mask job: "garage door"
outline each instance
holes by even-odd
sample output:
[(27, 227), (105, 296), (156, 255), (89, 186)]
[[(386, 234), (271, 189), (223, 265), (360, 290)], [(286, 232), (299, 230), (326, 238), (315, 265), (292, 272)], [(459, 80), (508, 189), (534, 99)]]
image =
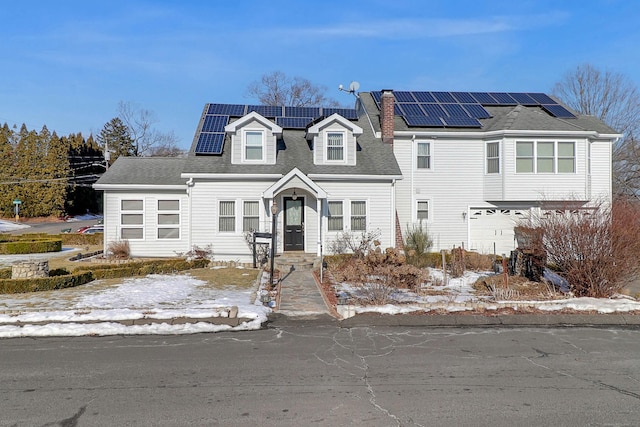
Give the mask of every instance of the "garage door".
[(499, 255), (504, 253), (508, 255), (516, 246), (513, 228), (520, 222), (528, 217), (528, 210), (499, 209), (473, 208), (470, 211), (470, 248), (481, 253), (494, 253), (494, 244), (495, 246), (495, 252)]

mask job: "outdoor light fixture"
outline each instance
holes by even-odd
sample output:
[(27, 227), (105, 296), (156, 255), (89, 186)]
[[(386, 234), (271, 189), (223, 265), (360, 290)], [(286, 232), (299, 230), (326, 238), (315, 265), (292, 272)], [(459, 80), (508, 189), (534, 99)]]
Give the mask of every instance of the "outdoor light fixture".
[(271, 252), (270, 275), (270, 286), (273, 286), (274, 282), (274, 261), (275, 255), (276, 233), (276, 216), (278, 211), (278, 207), (276, 202), (274, 198), (271, 208), (272, 220), (272, 233)]
[(294, 188), (292, 196), (292, 200), (295, 200), (293, 201), (297, 200), (298, 197), (296, 193), (295, 188)]

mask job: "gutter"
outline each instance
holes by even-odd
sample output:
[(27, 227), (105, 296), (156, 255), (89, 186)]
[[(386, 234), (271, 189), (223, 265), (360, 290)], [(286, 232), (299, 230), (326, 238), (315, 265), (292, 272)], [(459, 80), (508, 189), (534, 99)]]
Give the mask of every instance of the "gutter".
[(341, 181), (346, 180), (362, 180), (366, 181), (385, 180), (399, 180), (403, 179), (403, 175), (355, 175), (333, 174), (308, 174), (307, 176), (312, 179), (327, 180)]

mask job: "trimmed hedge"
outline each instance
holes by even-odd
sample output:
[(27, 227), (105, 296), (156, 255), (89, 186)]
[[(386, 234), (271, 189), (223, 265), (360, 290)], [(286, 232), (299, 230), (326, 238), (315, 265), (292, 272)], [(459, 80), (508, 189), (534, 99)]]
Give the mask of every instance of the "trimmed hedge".
[(65, 234), (64, 233), (55, 237), (61, 239), (64, 245), (102, 245), (104, 238), (102, 233), (89, 234), (75, 233), (71, 233)]
[(16, 279), (4, 279), (0, 280), (0, 293), (9, 294), (42, 291), (60, 289), (73, 287), (85, 284), (94, 280), (93, 276), (91, 272), (81, 272), (68, 275), (40, 278)]
[(81, 266), (75, 269), (72, 274), (52, 275), (66, 272), (62, 269), (50, 270), (50, 277), (45, 278), (11, 279), (11, 269), (0, 269), (0, 294), (4, 293), (9, 294), (50, 290), (67, 288), (82, 285), (97, 279), (106, 279), (155, 274), (163, 274), (197, 268), (204, 268), (209, 264), (209, 260), (201, 259), (192, 261), (178, 260), (156, 260), (113, 265), (109, 264), (94, 266)]
[(108, 264), (96, 266), (80, 266), (74, 271), (91, 271), (95, 279), (106, 279), (127, 277), (134, 276), (142, 276), (150, 274), (165, 274), (197, 268), (204, 268), (209, 264), (209, 260), (203, 259), (190, 261), (182, 260), (159, 260), (139, 262), (133, 262), (125, 264), (112, 265)]
[(23, 240), (0, 243), (0, 254), (24, 254), (35, 253), (56, 252), (60, 252), (62, 249), (62, 241), (59, 239), (49, 239), (47, 240)]

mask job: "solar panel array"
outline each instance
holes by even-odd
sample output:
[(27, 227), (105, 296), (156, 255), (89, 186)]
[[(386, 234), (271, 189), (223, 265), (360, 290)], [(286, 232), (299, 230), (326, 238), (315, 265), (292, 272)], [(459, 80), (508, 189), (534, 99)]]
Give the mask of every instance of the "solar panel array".
[[(493, 117), (484, 107), (489, 106), (514, 106), (519, 105), (540, 107), (553, 116), (559, 118), (575, 118), (574, 114), (547, 95), (543, 93), (487, 92), (435, 92), (393, 91), (395, 102), (394, 106), (395, 114), (403, 117), (408, 126), (425, 127), (481, 128), (482, 124), (479, 120)], [(380, 109), (382, 91), (373, 91), (372, 96)]]
[(209, 104), (200, 129), (195, 150), (195, 154), (221, 154), (223, 149), (225, 133), (224, 128), (229, 122), (230, 117), (241, 117), (254, 111), (266, 118), (274, 120), (277, 125), (285, 129), (306, 129), (308, 125), (321, 118), (330, 116), (336, 113), (349, 120), (358, 120), (356, 109), (338, 108), (301, 107), (275, 106), (232, 104)]

